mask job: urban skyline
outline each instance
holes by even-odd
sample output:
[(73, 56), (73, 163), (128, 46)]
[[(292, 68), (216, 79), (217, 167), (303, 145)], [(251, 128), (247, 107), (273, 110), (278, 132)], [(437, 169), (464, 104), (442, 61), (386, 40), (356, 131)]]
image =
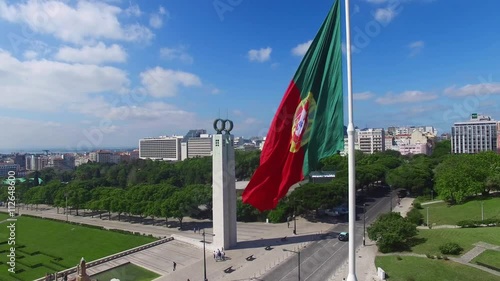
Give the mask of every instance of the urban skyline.
[[(10, 151), (57, 148), (70, 151), (117, 147), (135, 147), (139, 138), (182, 133), (190, 128), (210, 128), (214, 119), (230, 117), (235, 123), (234, 136), (265, 136), (276, 109), (297, 66), (333, 1), (318, 1), (311, 3), (295, 0), (284, 4), (264, 1), (233, 1), (222, 9), (210, 1), (199, 3), (198, 10), (181, 1), (75, 1), (63, 2), (9, 1), (1, 0), (0, 5), (0, 26), (6, 35), (0, 38), (0, 71), (7, 73), (0, 78), (1, 103), (0, 128), (10, 136), (0, 139), (0, 151)], [(494, 81), (498, 77), (496, 49), (500, 41), (495, 35), (495, 13), (500, 3), (492, 2), (472, 6), (468, 1), (454, 1), (454, 13), (448, 13), (449, 5), (444, 1), (417, 0), (387, 1), (360, 0), (353, 2), (352, 19), (353, 46), (354, 122), (357, 127), (381, 128), (397, 124), (428, 124), (448, 133), (453, 123), (467, 118), (471, 112), (494, 116), (498, 111), (500, 84)], [(481, 14), (482, 21), (464, 20), (463, 15)], [(474, 35), (474, 40), (462, 40), (466, 31)]]

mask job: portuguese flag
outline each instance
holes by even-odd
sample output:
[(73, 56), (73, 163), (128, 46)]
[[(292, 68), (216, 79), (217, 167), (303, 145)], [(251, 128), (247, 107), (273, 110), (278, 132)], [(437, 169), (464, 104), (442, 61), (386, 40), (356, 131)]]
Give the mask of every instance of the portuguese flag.
[(312, 171), (318, 168), (318, 164), (321, 159), (337, 153), (344, 149), (343, 98), (342, 75), (342, 59), (340, 13), (340, 0), (336, 1), (311, 44), (289, 86), (274, 117), (265, 141), (260, 160), (260, 164), (243, 193), (242, 197), (244, 203), (250, 204), (261, 211), (274, 209), (281, 198), (285, 196), (292, 185), (301, 181)]

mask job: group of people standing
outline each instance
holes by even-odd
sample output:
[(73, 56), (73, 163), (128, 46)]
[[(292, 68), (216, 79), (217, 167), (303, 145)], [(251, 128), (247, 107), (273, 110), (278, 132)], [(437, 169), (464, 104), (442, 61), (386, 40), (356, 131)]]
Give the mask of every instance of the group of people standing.
[(217, 261), (221, 261), (225, 260), (225, 254), (223, 250), (223, 247), (222, 250), (216, 249), (218, 250), (214, 251), (214, 259)]

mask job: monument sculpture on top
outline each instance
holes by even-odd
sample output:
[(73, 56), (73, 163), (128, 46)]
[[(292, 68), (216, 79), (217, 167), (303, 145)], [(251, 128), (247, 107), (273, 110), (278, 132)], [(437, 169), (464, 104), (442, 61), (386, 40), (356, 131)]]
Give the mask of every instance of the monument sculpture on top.
[(91, 281), (90, 277), (86, 272), (86, 263), (83, 257), (82, 258), (80, 262), (77, 266), (77, 274), (76, 281)]
[(234, 141), (234, 137), (231, 133), (233, 126), (233, 121), (218, 118), (214, 122), (214, 128), (216, 132), (213, 136), (213, 140), (212, 144), (213, 148), (213, 214), (213, 243), (214, 247), (228, 249), (236, 245), (237, 241), (236, 209), (235, 164)]

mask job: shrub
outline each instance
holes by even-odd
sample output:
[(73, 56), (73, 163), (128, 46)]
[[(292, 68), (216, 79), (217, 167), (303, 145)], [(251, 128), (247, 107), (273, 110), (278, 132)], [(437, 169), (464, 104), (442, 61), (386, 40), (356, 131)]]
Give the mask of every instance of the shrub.
[(398, 255), (396, 257), (397, 260), (402, 260), (402, 257)]
[(408, 221), (416, 225), (421, 225), (423, 222), (423, 216), (416, 208), (412, 208), (407, 214), (406, 217)]
[(427, 253), (425, 254), (427, 258), (432, 258), (432, 255), (431, 255)]
[(450, 259), (446, 256), (443, 256), (443, 260), (448, 260)]
[(413, 205), (414, 208), (417, 209), (422, 209), (421, 203), (419, 202), (414, 202)]
[(447, 254), (456, 255), (460, 254), (463, 250), (463, 248), (459, 245), (456, 243), (450, 242), (440, 246), (439, 249), (442, 254)]

